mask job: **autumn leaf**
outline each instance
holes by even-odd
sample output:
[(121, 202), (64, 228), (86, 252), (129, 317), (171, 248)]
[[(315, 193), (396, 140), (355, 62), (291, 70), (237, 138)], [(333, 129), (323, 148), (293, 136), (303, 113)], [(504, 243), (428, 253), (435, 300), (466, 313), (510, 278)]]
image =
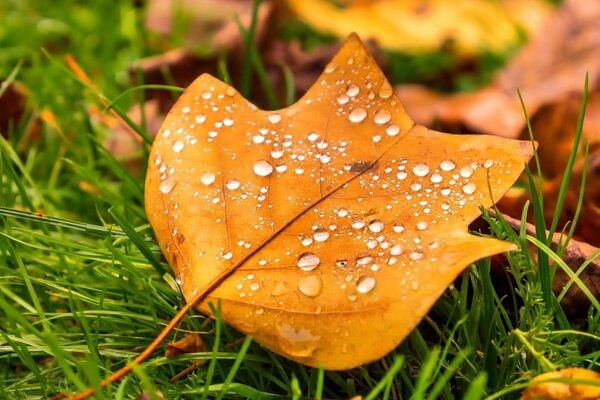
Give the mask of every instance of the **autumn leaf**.
[(600, 398), (600, 374), (593, 371), (581, 368), (566, 368), (558, 371), (548, 372), (535, 377), (532, 381), (532, 385), (527, 388), (523, 393), (520, 399), (525, 400), (596, 400)]
[(468, 234), (467, 225), (480, 214), (479, 206), (488, 207), (510, 187), (531, 155), (530, 143), (487, 136), (448, 135), (415, 125), (396, 98), (391, 87), (358, 38), (351, 36), (306, 95), (291, 107), (275, 111), (261, 111), (224, 83), (204, 73), (187, 88), (166, 118), (152, 147), (146, 183), (146, 211), (161, 249), (173, 269), (187, 302), (210, 314), (209, 303), (220, 303), (222, 319), (273, 351), (304, 364), (332, 369), (347, 369), (382, 357), (411, 332), (446, 288), (466, 266), (480, 258), (516, 248), (511, 244)]
[(506, 0), (499, 2), (460, 0), (449, 1), (439, 0), (424, 1), (420, 0), (376, 0), (346, 1), (342, 8), (337, 2), (322, 0), (287, 0), (287, 3), (294, 12), (311, 26), (319, 31), (343, 37), (355, 31), (365, 38), (374, 38), (386, 49), (407, 52), (424, 52), (437, 51), (450, 42), (457, 53), (464, 55), (473, 55), (484, 49), (493, 52), (501, 52), (518, 43), (523, 30), (527, 32), (534, 31), (545, 18), (551, 9), (546, 2), (535, 0)]

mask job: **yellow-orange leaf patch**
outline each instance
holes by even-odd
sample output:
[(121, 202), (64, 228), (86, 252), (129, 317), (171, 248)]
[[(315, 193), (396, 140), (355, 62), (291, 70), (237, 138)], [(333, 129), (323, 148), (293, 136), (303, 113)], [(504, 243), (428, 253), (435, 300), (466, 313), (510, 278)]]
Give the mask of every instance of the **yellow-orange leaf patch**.
[(146, 210), (159, 243), (188, 302), (216, 279), (225, 280), (196, 308), (209, 313), (208, 302), (220, 302), (223, 321), (252, 336), (265, 347), (303, 364), (343, 370), (377, 359), (395, 347), (417, 325), (443, 291), (467, 265), (480, 258), (513, 249), (510, 243), (469, 235), (466, 226), (479, 215), (479, 205), (489, 206), (510, 187), (531, 155), (530, 143), (485, 136), (448, 135), (415, 125), (396, 98), (389, 83), (356, 35), (349, 38), (309, 92), (293, 106), (276, 111), (258, 110), (231, 87), (206, 74), (191, 84), (167, 116), (152, 147), (146, 184)]

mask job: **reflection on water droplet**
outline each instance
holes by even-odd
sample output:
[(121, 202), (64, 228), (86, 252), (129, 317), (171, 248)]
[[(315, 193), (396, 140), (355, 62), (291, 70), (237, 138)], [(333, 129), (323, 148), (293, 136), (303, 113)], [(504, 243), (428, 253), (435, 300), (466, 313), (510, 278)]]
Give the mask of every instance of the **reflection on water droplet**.
[(273, 124), (275, 124), (280, 122), (282, 118), (281, 117), (278, 113), (273, 113), (268, 116), (268, 121)]
[(426, 176), (429, 172), (429, 167), (424, 163), (417, 163), (413, 168), (413, 173), (417, 176), (421, 177)]
[(298, 288), (301, 293), (309, 297), (315, 297), (319, 295), (322, 291), (323, 287), (323, 283), (321, 277), (315, 274), (312, 274), (307, 276), (301, 277), (298, 281)]
[(426, 230), (429, 226), (429, 224), (425, 221), (421, 221), (416, 223), (416, 229), (421, 231)]
[(410, 188), (414, 191), (419, 191), (422, 187), (422, 185), (418, 182), (413, 182), (412, 184), (411, 182)]
[(363, 108), (357, 107), (350, 112), (348, 117), (349, 121), (355, 123), (359, 123), (363, 121), (366, 117), (367, 115), (367, 111)]
[(389, 136), (395, 136), (399, 134), (400, 130), (400, 129), (397, 125), (391, 124), (387, 126), (386, 130), (386, 134)]
[(223, 125), (227, 126), (229, 127), (233, 125), (234, 121), (232, 118), (225, 118), (223, 121)]
[(208, 172), (204, 174), (203, 174), (200, 179), (201, 183), (208, 186), (215, 182), (216, 177), (215, 176), (213, 173)]
[(359, 255), (356, 259), (357, 264), (360, 265), (366, 265), (372, 262), (373, 261), (373, 257), (367, 254), (363, 254), (365, 255)]
[(341, 94), (341, 95), (337, 97), (337, 100), (338, 104), (343, 105), (349, 102), (350, 98), (345, 94)]
[(181, 141), (175, 141), (173, 144), (172, 148), (174, 152), (179, 153), (184, 147), (184, 143)]
[(366, 224), (365, 224), (364, 220), (360, 219), (361, 218), (357, 218), (353, 220), (351, 224), (352, 228), (356, 229), (360, 229), (364, 228)]
[(206, 116), (202, 114), (200, 114), (195, 117), (195, 119), (196, 123), (201, 124), (205, 122), (206, 118)]
[(397, 233), (401, 233), (405, 231), (405, 226), (401, 223), (396, 223), (393, 227), (393, 231)]
[(391, 117), (391, 113), (388, 111), (384, 109), (380, 109), (375, 113), (374, 118), (374, 122), (379, 125), (385, 124), (390, 121)]
[(473, 172), (474, 172), (472, 167), (470, 166), (466, 166), (462, 168), (461, 167), (460, 174), (463, 178), (468, 178), (472, 176)]
[(476, 185), (473, 183), (468, 183), (463, 186), (462, 189), (465, 194), (473, 194), (476, 190)]
[(175, 186), (177, 182), (173, 177), (169, 177), (161, 182), (159, 186), (159, 191), (164, 194), (166, 194), (170, 193)]
[(420, 260), (424, 257), (424, 253), (423, 253), (419, 251), (413, 251), (415, 252), (411, 252), (409, 256), (410, 259), (415, 261)]
[(346, 217), (348, 214), (349, 213), (347, 209), (343, 208), (341, 208), (337, 211), (337, 215), (340, 217)]
[(312, 132), (307, 135), (307, 139), (309, 142), (313, 142), (317, 140), (319, 138), (319, 134), (316, 132)]
[(403, 180), (407, 178), (408, 174), (404, 171), (399, 171), (396, 175), (399, 180)]
[(352, 83), (347, 86), (346, 93), (349, 97), (353, 97), (359, 94), (360, 90), (360, 88), (355, 84)]
[(450, 160), (443, 160), (440, 164), (440, 166), (441, 170), (446, 171), (452, 171), (456, 166), (454, 162)]
[(269, 175), (273, 172), (273, 168), (271, 164), (268, 161), (264, 160), (259, 160), (254, 164), (253, 169), (254, 173), (259, 176), (264, 177), (268, 176)]
[(318, 242), (322, 242), (326, 241), (329, 237), (329, 232), (326, 230), (322, 228), (320, 228), (314, 231), (313, 236), (314, 240)]
[(315, 253), (309, 252), (305, 252), (300, 255), (297, 261), (297, 266), (301, 269), (305, 271), (311, 271), (318, 267), (320, 263), (320, 259)]
[(399, 244), (394, 244), (390, 249), (390, 254), (394, 256), (395, 256), (399, 255), (403, 253), (403, 249), (402, 248)]
[(384, 225), (382, 221), (377, 219), (373, 219), (369, 224), (368, 229), (372, 232), (377, 233), (381, 232), (384, 228)]
[(438, 174), (439, 173), (435, 173), (431, 175), (430, 180), (433, 183), (440, 183), (444, 180), (443, 179), (442, 175)]
[(226, 182), (226, 188), (230, 190), (235, 190), (239, 188), (240, 186), (240, 182), (236, 179), (231, 179)]
[(356, 288), (357, 292), (364, 294), (370, 292), (376, 285), (376, 279), (373, 277), (368, 275), (364, 275), (359, 277), (356, 283)]

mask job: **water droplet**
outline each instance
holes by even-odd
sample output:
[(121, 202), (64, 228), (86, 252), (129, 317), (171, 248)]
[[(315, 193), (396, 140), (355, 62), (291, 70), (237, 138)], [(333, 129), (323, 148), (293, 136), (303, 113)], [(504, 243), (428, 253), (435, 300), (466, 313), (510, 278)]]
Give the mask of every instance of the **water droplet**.
[(171, 177), (162, 181), (159, 186), (159, 191), (164, 194), (166, 194), (170, 193), (175, 186), (177, 182), (173, 177)]
[(424, 257), (424, 253), (423, 253), (419, 251), (415, 251), (410, 253), (409, 258), (414, 261), (416, 261), (420, 260)]
[(420, 284), (418, 280), (411, 280), (410, 285), (412, 290), (418, 290), (420, 286)]
[(363, 254), (365, 255), (359, 255), (356, 260), (357, 264), (360, 265), (366, 265), (372, 262), (373, 261), (373, 257), (367, 254)]
[(337, 99), (338, 104), (343, 105), (349, 102), (350, 98), (345, 94), (342, 94), (338, 96)]
[(229, 86), (228, 86), (225, 92), (226, 95), (231, 97), (235, 95), (236, 91), (233, 87)]
[(364, 108), (357, 107), (351, 111), (348, 117), (349, 121), (354, 123), (358, 123), (363, 121), (366, 117), (367, 116), (367, 112)]
[(372, 137), (372, 141), (375, 143), (379, 143), (382, 139), (383, 138), (379, 135), (375, 135)]
[(307, 140), (310, 142), (314, 142), (319, 138), (319, 134), (316, 132), (312, 132), (307, 135)]
[(397, 125), (391, 124), (387, 126), (386, 130), (386, 134), (389, 136), (395, 136), (399, 134), (400, 130), (400, 129)]
[(255, 291), (259, 289), (260, 287), (259, 283), (255, 282), (251, 282), (249, 286), (252, 291)]
[(301, 254), (298, 258), (297, 262), (297, 266), (301, 269), (305, 271), (311, 271), (318, 267), (320, 263), (320, 258), (314, 253), (310, 252), (306, 252)]
[(353, 220), (351, 224), (352, 228), (356, 229), (360, 229), (364, 228), (366, 224), (365, 224), (364, 220), (360, 219), (361, 218), (357, 218)]
[(384, 99), (391, 97), (393, 93), (393, 90), (390, 84), (386, 81), (385, 80), (379, 90), (379, 96)]
[(374, 122), (379, 125), (381, 125), (385, 124), (390, 121), (391, 117), (391, 113), (388, 111), (384, 109), (380, 109), (375, 113), (374, 118)]
[(336, 260), (336, 266), (341, 267), (346, 267), (348, 265), (348, 261), (345, 259), (340, 259)]
[(334, 72), (336, 70), (337, 66), (331, 63), (327, 65), (324, 71), (329, 74)]
[(231, 251), (230, 251), (223, 253), (222, 258), (226, 260), (228, 260), (232, 259), (233, 255)]
[(209, 172), (207, 172), (202, 175), (200, 179), (201, 183), (208, 186), (215, 182), (216, 177), (215, 176), (213, 173)]
[(264, 142), (265, 140), (264, 136), (258, 135), (256, 135), (252, 137), (252, 139), (253, 143), (258, 144), (260, 144)]
[(423, 163), (417, 163), (413, 168), (413, 173), (417, 176), (422, 177), (426, 176), (429, 172), (429, 168), (427, 164)]
[(441, 170), (446, 171), (452, 171), (456, 166), (454, 162), (450, 160), (443, 160), (440, 164), (440, 166)]
[(401, 223), (395, 223), (393, 227), (393, 231), (397, 233), (401, 233), (405, 231), (405, 226)]
[(181, 141), (175, 141), (173, 144), (172, 148), (174, 152), (179, 153), (184, 147), (184, 143)]
[(359, 94), (360, 90), (360, 88), (355, 84), (352, 83), (348, 85), (346, 91), (346, 95), (350, 97), (353, 97)]
[(403, 249), (402, 248), (399, 244), (394, 244), (390, 249), (390, 254), (394, 256), (395, 256), (399, 255), (403, 253)]
[(463, 178), (468, 178), (472, 176), (473, 172), (474, 172), (472, 167), (470, 166), (466, 166), (462, 168), (461, 167), (460, 174)]
[(267, 264), (267, 260), (263, 258), (262, 258), (258, 260), (258, 264), (261, 266), (263, 266)]
[(280, 114), (276, 113), (275, 113), (268, 115), (268, 121), (273, 124), (276, 124), (280, 122), (282, 118), (281, 118)]
[(268, 161), (264, 160), (259, 160), (254, 164), (253, 169), (254, 173), (259, 176), (264, 177), (268, 176), (269, 175), (273, 172), (273, 167)]
[(200, 115), (196, 115), (195, 118), (196, 123), (201, 124), (205, 122), (206, 120), (206, 116), (202, 114), (198, 114)]
[(309, 297), (315, 297), (319, 295), (322, 291), (323, 287), (323, 283), (321, 277), (315, 274), (312, 274), (307, 276), (301, 277), (298, 281), (298, 288), (300, 292)]
[(384, 223), (380, 220), (376, 219), (373, 219), (369, 224), (368, 228), (371, 232), (378, 233), (384, 230)]
[(190, 108), (189, 106), (184, 106), (182, 109), (182, 113), (189, 113), (191, 109)]
[(171, 132), (170, 130), (166, 129), (163, 132), (163, 137), (165, 137), (166, 138), (170, 136)]
[(226, 182), (226, 188), (230, 190), (235, 190), (239, 188), (240, 186), (240, 182), (236, 179), (231, 179)]
[(364, 294), (370, 292), (376, 285), (376, 279), (373, 277), (368, 275), (364, 275), (359, 277), (356, 283), (356, 288), (357, 292)]
[(451, 189), (449, 188), (442, 188), (440, 191), (441, 195), (446, 196), (450, 195), (451, 193)]
[(411, 182), (410, 188), (414, 191), (419, 191), (422, 187), (422, 185), (418, 182), (413, 182), (412, 184)]
[(473, 194), (476, 190), (476, 185), (473, 183), (468, 183), (463, 186), (462, 189), (464, 193), (469, 195)]
[(275, 167), (276, 171), (280, 173), (283, 173), (288, 170), (286, 169), (288, 168), (287, 165), (281, 164), (283, 165), (278, 165)]
[(399, 180), (403, 180), (407, 178), (408, 174), (404, 171), (399, 171), (396, 175), (396, 176)]
[(443, 179), (442, 175), (438, 174), (439, 173), (435, 173), (431, 175), (430, 180), (433, 183), (440, 183), (444, 180)]
[(327, 164), (332, 159), (327, 155), (321, 155), (320, 159), (319, 157), (321, 163), (323, 164)]
[(428, 229), (429, 225), (428, 222), (424, 221), (419, 221), (418, 223), (417, 221), (416, 228), (417, 230), (422, 231)]
[(204, 91), (201, 95), (202, 98), (206, 100), (210, 99), (212, 96), (211, 92), (207, 91)]
[(275, 159), (278, 159), (282, 157), (283, 155), (283, 151), (279, 150), (273, 150), (271, 153), (271, 157)]
[(340, 217), (346, 217), (348, 214), (349, 213), (347, 209), (345, 208), (341, 208), (337, 211), (337, 215)]
[(223, 125), (230, 127), (231, 126), (234, 124), (234, 120), (231, 118), (225, 118), (223, 121)]
[(318, 242), (322, 242), (326, 241), (329, 237), (329, 232), (326, 230), (322, 228), (320, 228), (314, 231), (313, 236), (314, 240)]
[(494, 163), (494, 161), (490, 159), (489, 159), (485, 161), (484, 166), (486, 168), (490, 168)]

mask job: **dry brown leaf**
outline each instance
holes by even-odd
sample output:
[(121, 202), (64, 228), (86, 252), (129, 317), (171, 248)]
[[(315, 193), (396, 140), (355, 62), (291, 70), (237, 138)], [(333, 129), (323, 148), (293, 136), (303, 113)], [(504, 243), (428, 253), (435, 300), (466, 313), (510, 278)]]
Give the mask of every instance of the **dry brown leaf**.
[[(527, 388), (523, 393), (520, 400), (596, 400), (600, 399), (600, 374), (593, 371), (581, 368), (567, 368), (562, 370), (545, 373), (535, 377), (532, 381), (532, 385)], [(543, 382), (554, 380), (566, 380), (564, 379), (583, 380), (590, 382), (592, 384), (580, 383), (558, 382)]]
[(8, 130), (15, 127), (19, 122), (24, 112), (28, 95), (28, 91), (25, 86), (24, 86), (18, 82), (9, 83), (0, 79), (0, 133), (4, 136), (8, 135)]
[(537, 0), (504, 0), (500, 2), (461, 0), (448, 1), (444, 0), (368, 0), (348, 2), (341, 8), (338, 2), (324, 0), (286, 0), (291, 9), (312, 27), (320, 31), (340, 37), (344, 37), (355, 31), (363, 37), (377, 40), (384, 48), (406, 52), (429, 52), (438, 50), (450, 42), (456, 52), (465, 55), (474, 55), (484, 50), (500, 52), (519, 42), (522, 31), (530, 32), (536, 30), (550, 11), (548, 2)]
[(222, 320), (253, 337), (265, 347), (303, 364), (343, 370), (377, 359), (392, 349), (417, 325), (443, 291), (468, 264), (480, 258), (515, 248), (511, 243), (469, 235), (466, 227), (479, 213), (479, 205), (489, 206), (510, 187), (531, 155), (530, 143), (485, 136), (448, 135), (413, 124), (396, 97), (391, 87), (358, 38), (351, 36), (318, 80), (301, 100), (286, 109), (270, 112), (257, 109), (231, 87), (206, 74), (194, 81), (169, 113), (152, 147), (146, 183), (146, 211), (164, 255), (173, 268), (186, 300), (194, 304), (208, 289), (209, 295), (197, 308), (208, 314), (208, 302), (220, 303)]

